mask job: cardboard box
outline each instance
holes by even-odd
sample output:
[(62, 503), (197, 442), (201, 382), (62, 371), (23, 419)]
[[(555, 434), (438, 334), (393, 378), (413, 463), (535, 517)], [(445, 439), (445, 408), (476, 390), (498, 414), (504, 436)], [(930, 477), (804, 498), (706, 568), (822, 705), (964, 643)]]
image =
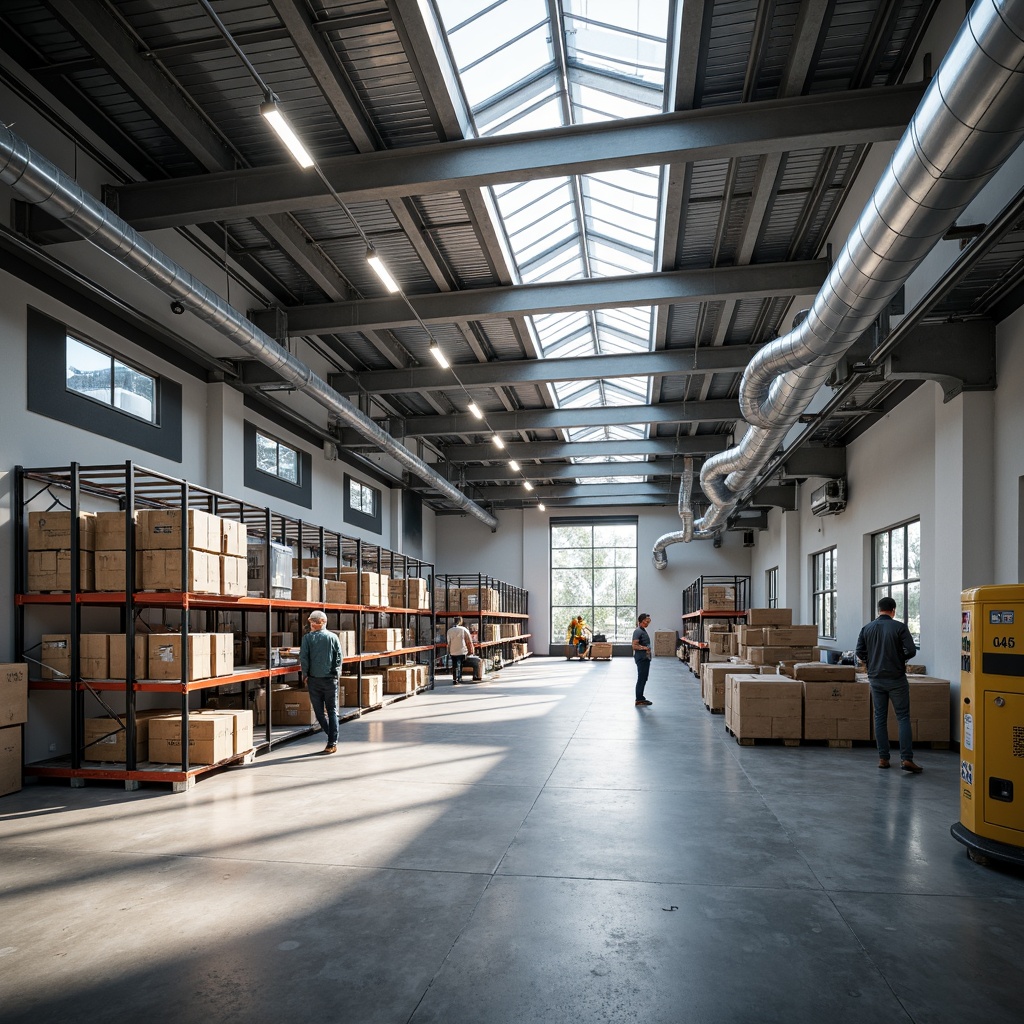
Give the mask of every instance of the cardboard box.
[(94, 568), (94, 587), (96, 591), (125, 592), (126, 588), (126, 552), (122, 550), (99, 550), (95, 551)]
[(870, 736), (869, 717), (870, 701), (869, 688), (862, 683), (854, 681), (803, 681), (804, 709), (804, 726), (803, 737), (807, 739), (827, 739), (868, 740)]
[(364, 674), (362, 678), (361, 687), (356, 676), (342, 675), (340, 679), (340, 696), (344, 707), (373, 707), (382, 703), (383, 696), (384, 678), (381, 674)]
[(221, 538), (220, 554), (245, 559), (247, 555), (248, 541), (248, 532), (245, 524), (229, 518), (219, 517)]
[(388, 604), (393, 607), (408, 607), (407, 603), (408, 595), (407, 579), (395, 579), (393, 578), (389, 580), (388, 589)]
[(0, 663), (0, 729), (27, 722), (28, 700), (27, 695), (28, 667), (26, 663)]
[(766, 626), (787, 627), (792, 625), (792, 609), (786, 608), (748, 608), (746, 612), (746, 625), (751, 626)]
[(123, 555), (127, 548), (126, 531), (126, 513), (122, 511), (96, 513), (94, 524), (94, 550), (98, 552), (103, 551), (119, 551)]
[(296, 558), (292, 557), (292, 577), (308, 576), (320, 578), (320, 562), (319, 558)]
[(702, 588), (702, 596), (701, 609), (708, 611), (717, 611), (736, 610), (736, 590), (735, 585), (729, 585), (707, 585)]
[[(69, 549), (27, 551), (27, 590), (31, 593), (68, 592), (71, 588), (71, 553)], [(83, 550), (79, 552), (80, 564), (78, 587), (79, 591), (93, 591), (95, 584), (94, 555), (92, 551)]]
[(653, 639), (653, 656), (674, 656), (678, 645), (678, 634), (674, 631), (655, 631)]
[(803, 648), (793, 647), (765, 647), (745, 647), (745, 656), (750, 663), (757, 665), (770, 665), (789, 660), (796, 661), (806, 661), (812, 656), (810, 647)]
[(214, 594), (221, 594), (221, 575), (220, 556), (201, 550), (189, 550), (188, 555), (188, 576), (183, 587), (181, 575), (181, 549), (139, 550), (136, 555), (139, 589), (145, 591), (163, 591)]
[(388, 694), (401, 694), (413, 692), (415, 688), (415, 675), (411, 666), (389, 666), (385, 672), (384, 691)]
[[(71, 512), (57, 510), (45, 512), (30, 512), (28, 518), (28, 542), (27, 549), (31, 551), (71, 549)], [(80, 550), (93, 550), (95, 542), (95, 514), (81, 511), (78, 518), (79, 535), (78, 542)]]
[(325, 593), (325, 602), (332, 604), (348, 604), (348, 586), (346, 581), (334, 580), (327, 580), (324, 585)]
[(421, 578), (412, 577), (407, 580), (407, 588), (408, 592), (407, 597), (408, 603), (407, 607), (418, 609), (425, 609), (429, 608), (429, 592), (426, 578)]
[(42, 665), (41, 675), (43, 679), (66, 679), (70, 677), (71, 670), (70, 661), (70, 634), (46, 634), (41, 637), (40, 658)]
[(103, 633), (81, 633), (79, 641), (79, 661), (81, 678), (95, 680), (111, 678), (109, 672), (109, 634)]
[[(110, 680), (126, 680), (126, 639), (125, 634), (110, 634), (108, 640), (109, 664)], [(135, 640), (134, 675), (136, 680), (148, 678), (148, 633), (136, 633)]]
[(234, 633), (209, 633), (210, 647), (210, 675), (214, 677), (229, 675), (234, 672)]
[(311, 577), (301, 576), (291, 578), (291, 600), (307, 602), (314, 604), (323, 603), (324, 597), (320, 579)]
[[(212, 764), (225, 760), (233, 755), (235, 725), (231, 716), (223, 714), (189, 715), (187, 744), (189, 765)], [(182, 723), (179, 715), (154, 716), (149, 721), (149, 760), (158, 763), (180, 763), (182, 755)]]
[(857, 676), (855, 666), (833, 665), (819, 662), (811, 661), (794, 664), (792, 672), (794, 678), (803, 681), (834, 682), (853, 682)]
[[(123, 716), (119, 719), (108, 717), (86, 718), (84, 724), (84, 759), (90, 761), (126, 763), (127, 735), (123, 726), (124, 720)], [(149, 756), (149, 720), (155, 717), (177, 715), (180, 722), (180, 713), (172, 708), (136, 710), (135, 754), (137, 763), (147, 760)]]
[(775, 626), (763, 627), (765, 636), (764, 641), (764, 646), (813, 647), (818, 641), (818, 630), (816, 625), (810, 625), (794, 625), (786, 627)]
[(357, 655), (356, 644), (356, 634), (354, 630), (332, 630), (338, 638), (343, 658), (352, 658)]
[(364, 632), (363, 652), (385, 652), (399, 650), (403, 644), (402, 630), (397, 628), (366, 628)]
[[(183, 636), (179, 634), (153, 634), (148, 635), (148, 679), (178, 680), (182, 679), (182, 662)], [(188, 664), (186, 681), (194, 681), (211, 677), (211, 633), (190, 633), (188, 637)]]
[(22, 731), (20, 726), (9, 726), (0, 729), (0, 796), (20, 791), (22, 787)]
[(292, 688), (287, 688), (273, 691), (271, 695), (271, 721), (273, 725), (310, 725), (317, 724), (317, 720), (313, 711), (308, 691), (304, 689)]
[(380, 574), (372, 572), (358, 572), (353, 568), (343, 568), (339, 571), (338, 580), (347, 583), (347, 603), (360, 604), (379, 607), (384, 605), (387, 593), (386, 588), (382, 596)]
[[(175, 549), (180, 552), (182, 545), (182, 531), (183, 515), (181, 509), (150, 509), (139, 511), (136, 516), (136, 551), (142, 551)], [(222, 540), (221, 519), (199, 509), (188, 509), (187, 514), (188, 544), (189, 550), (199, 550), (219, 555), (222, 550)]]
[(802, 683), (783, 676), (731, 674), (728, 679), (725, 691), (726, 726), (740, 739), (763, 738), (800, 739), (802, 734)]
[(247, 595), (248, 579), (248, 568), (246, 558), (228, 554), (221, 554), (218, 559), (220, 582), (219, 593), (225, 596), (234, 596), (243, 597)]
[(224, 715), (232, 720), (232, 754), (242, 754), (254, 748), (254, 717), (252, 709), (219, 708), (203, 708), (193, 714), (200, 715)]
[(727, 662), (725, 663), (708, 663), (702, 666), (700, 675), (702, 687), (701, 693), (704, 704), (712, 711), (724, 711), (726, 682), (730, 675), (743, 674), (753, 674), (756, 670), (754, 666)]
[(589, 655), (592, 659), (604, 660), (612, 658), (613, 654), (613, 648), (611, 643), (603, 642), (595, 642), (590, 644)]

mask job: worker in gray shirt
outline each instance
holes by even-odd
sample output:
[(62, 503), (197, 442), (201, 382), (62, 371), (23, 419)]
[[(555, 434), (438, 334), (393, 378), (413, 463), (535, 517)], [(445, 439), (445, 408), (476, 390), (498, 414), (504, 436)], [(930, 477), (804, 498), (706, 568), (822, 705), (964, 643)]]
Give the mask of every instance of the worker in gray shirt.
[(879, 616), (863, 627), (858, 637), (856, 648), (856, 657), (866, 664), (874, 708), (875, 730), (880, 769), (888, 769), (890, 765), (890, 748), (887, 725), (889, 700), (891, 700), (897, 720), (902, 770), (918, 775), (922, 770), (913, 760), (912, 733), (910, 718), (910, 691), (905, 665), (918, 651), (905, 624), (895, 619), (896, 601), (890, 597), (883, 597), (878, 602)]
[(328, 739), (323, 754), (336, 753), (339, 730), (338, 712), (339, 678), (342, 662), (342, 656), (338, 636), (324, 628), (328, 617), (322, 610), (314, 610), (309, 617), (309, 632), (303, 636), (300, 649), (300, 661), (301, 673), (309, 693), (311, 705), (318, 722)]

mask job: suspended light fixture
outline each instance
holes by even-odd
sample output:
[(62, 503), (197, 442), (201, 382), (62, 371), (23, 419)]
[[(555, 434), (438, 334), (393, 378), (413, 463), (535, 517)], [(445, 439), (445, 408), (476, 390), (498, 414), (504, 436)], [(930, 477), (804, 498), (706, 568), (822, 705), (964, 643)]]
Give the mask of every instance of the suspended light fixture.
[(475, 402), (471, 401), (468, 407), (468, 411), (476, 418), (482, 420), (484, 415), (483, 412)]
[(367, 261), (378, 277), (384, 285), (388, 292), (393, 294), (400, 291), (400, 287), (388, 270), (381, 258), (375, 249), (371, 247), (367, 249), (366, 257)]
[(515, 472), (519, 472), (521, 468), (519, 464), (516, 460), (512, 459), (509, 463), (509, 468)]
[(534, 485), (527, 479), (524, 483), (524, 487), (527, 491), (531, 491), (534, 489)]
[(498, 434), (494, 434), (492, 439), (494, 444), (497, 448), (502, 449), (506, 446), (502, 438)]
[(430, 353), (439, 365), (443, 368), (449, 368), (450, 364), (444, 353), (436, 341), (437, 340), (432, 340), (430, 346)]
[(546, 507), (543, 502), (539, 503), (537, 507), (539, 511), (546, 511)]
[(260, 113), (267, 121), (302, 169), (308, 169), (314, 165), (314, 160), (305, 148), (279, 108), (276, 98), (271, 93), (260, 107)]

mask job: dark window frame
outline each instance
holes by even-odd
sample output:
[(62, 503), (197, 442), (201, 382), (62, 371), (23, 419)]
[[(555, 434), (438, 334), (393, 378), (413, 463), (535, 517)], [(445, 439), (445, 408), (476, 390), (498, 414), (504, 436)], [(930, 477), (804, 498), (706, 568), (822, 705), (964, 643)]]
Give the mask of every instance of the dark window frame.
[[(111, 350), (109, 346), (103, 345), (85, 336), (83, 332), (70, 330), (66, 332), (65, 345), (65, 389), (67, 394), (83, 398), (105, 408), (148, 424), (160, 426), (160, 376)], [(67, 386), (67, 343), (72, 341), (110, 360), (110, 382), (108, 401)], [(117, 405), (114, 398), (117, 385), (116, 378), (116, 370), (118, 363), (153, 382), (153, 406), (152, 415), (147, 418)]]
[[(358, 527), (379, 535), (383, 534), (382, 511), (382, 491), (345, 473), (344, 478), (343, 507), (343, 519), (346, 524)], [(351, 500), (352, 483), (371, 488), (374, 493), (374, 499), (375, 511), (374, 515), (368, 515), (352, 507)]]
[(766, 607), (771, 608), (777, 608), (779, 600), (778, 588), (779, 574), (779, 567), (775, 566), (765, 571), (766, 601)]
[(288, 442), (278, 442), (297, 452), (299, 464), (299, 480), (297, 484), (261, 470), (257, 464), (257, 432), (278, 441), (276, 436), (249, 420), (243, 420), (243, 433), (244, 484), (247, 488), (308, 509), (313, 508), (312, 495), (312, 455), (299, 446)]
[(819, 638), (835, 640), (837, 636), (837, 545), (812, 554), (812, 596), (813, 622), (818, 628)]
[[(270, 477), (292, 485), (302, 487), (302, 466), (301, 451), (297, 446), (284, 441), (278, 437), (257, 426), (256, 430), (257, 440), (257, 453), (258, 451), (258, 437), (274, 443), (279, 449), (284, 448), (295, 455), (296, 473), (298, 479), (292, 480), (278, 472), (273, 473), (259, 466), (257, 458), (256, 470)], [(280, 470), (280, 458), (278, 453), (277, 464)]]
[[(920, 573), (921, 517), (915, 517), (871, 534), (871, 582), (870, 593), (872, 614), (876, 613), (878, 600), (885, 596), (893, 597), (897, 603), (896, 618), (906, 623), (917, 646), (921, 646), (920, 612), (921, 608), (921, 577), (909, 576), (910, 529), (916, 526), (919, 564), (917, 569)], [(903, 557), (903, 575), (895, 577), (891, 554), (893, 536), (898, 533), (902, 533)], [(878, 579), (878, 544), (883, 538), (887, 541), (889, 554), (887, 558), (888, 568), (888, 579)], [(911, 591), (915, 587), (917, 592), (917, 630), (915, 634), (913, 617), (910, 612), (911, 604)]]

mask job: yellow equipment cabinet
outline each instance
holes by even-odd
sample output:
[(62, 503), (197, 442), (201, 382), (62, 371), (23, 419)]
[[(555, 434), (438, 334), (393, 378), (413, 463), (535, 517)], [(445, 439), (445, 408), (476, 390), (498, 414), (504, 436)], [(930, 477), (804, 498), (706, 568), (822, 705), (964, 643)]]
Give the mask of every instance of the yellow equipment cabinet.
[(961, 720), (960, 821), (951, 827), (952, 836), (966, 846), (972, 859), (983, 862), (989, 858), (1024, 865), (1024, 585), (995, 585), (965, 590), (962, 594), (961, 660)]

